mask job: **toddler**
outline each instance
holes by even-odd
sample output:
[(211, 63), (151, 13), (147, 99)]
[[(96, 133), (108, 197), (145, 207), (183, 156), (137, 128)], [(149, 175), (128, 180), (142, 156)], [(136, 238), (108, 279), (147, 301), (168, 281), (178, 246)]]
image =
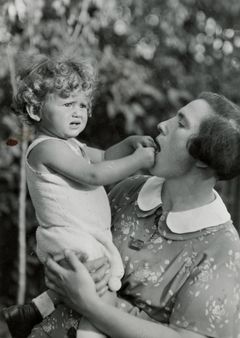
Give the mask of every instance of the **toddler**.
[[(117, 182), (134, 173), (141, 168), (150, 168), (154, 162), (154, 141), (149, 136), (132, 136), (109, 148), (105, 151), (87, 146), (76, 139), (85, 128), (90, 115), (94, 89), (94, 76), (91, 67), (83, 62), (72, 59), (55, 58), (51, 59), (43, 55), (33, 57), (26, 67), (20, 70), (17, 85), (17, 93), (14, 98), (15, 111), (22, 115), (27, 122), (35, 126), (36, 130), (36, 137), (28, 148), (26, 155), (26, 171), (28, 187), (39, 225), (36, 232), (37, 252), (40, 261), (44, 263), (49, 255), (64, 265), (64, 250), (69, 249), (86, 254), (89, 260), (107, 256), (110, 264), (109, 291), (104, 296), (108, 302), (115, 291), (119, 290), (124, 270), (120, 255), (113, 243), (110, 228), (111, 216), (108, 198), (103, 186)], [(44, 318), (51, 313), (58, 301), (56, 294), (49, 290), (32, 300)], [(98, 337), (104, 337), (87, 319), (81, 318), (77, 333), (77, 338)]]

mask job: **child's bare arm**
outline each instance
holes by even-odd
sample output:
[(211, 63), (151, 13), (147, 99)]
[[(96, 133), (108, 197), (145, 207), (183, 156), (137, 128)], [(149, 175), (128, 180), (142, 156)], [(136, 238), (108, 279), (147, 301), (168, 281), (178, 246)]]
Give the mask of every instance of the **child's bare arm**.
[[(38, 158), (44, 166), (70, 179), (84, 184), (97, 185), (106, 185), (114, 183), (134, 173), (141, 168), (150, 168), (154, 162), (154, 148), (140, 146), (133, 154), (120, 159), (103, 161), (102, 162), (89, 164), (85, 159), (78, 155), (68, 147), (68, 145), (60, 141), (56, 140), (49, 142), (47, 140), (38, 145), (33, 151), (38, 151)], [(48, 144), (43, 145), (48, 142)]]
[(102, 162), (100, 161), (107, 160), (113, 160), (121, 158), (129, 155), (133, 153), (137, 148), (139, 144), (145, 147), (155, 147), (155, 144), (153, 139), (149, 136), (143, 136), (133, 135), (135, 136), (130, 136), (126, 138), (122, 141), (110, 147), (104, 151), (104, 150), (99, 149), (91, 147), (86, 147), (86, 151), (89, 157), (93, 163)]
[(141, 145), (145, 147), (155, 147), (155, 143), (151, 136), (145, 136), (133, 135), (135, 136), (130, 136), (126, 138), (122, 141), (110, 147), (105, 151), (104, 155), (104, 159), (106, 160), (110, 160), (118, 159), (131, 154), (137, 149), (138, 145)]
[(84, 149), (86, 151), (87, 155), (90, 159), (92, 163), (96, 163), (104, 161), (104, 157), (105, 151), (100, 149), (86, 146)]

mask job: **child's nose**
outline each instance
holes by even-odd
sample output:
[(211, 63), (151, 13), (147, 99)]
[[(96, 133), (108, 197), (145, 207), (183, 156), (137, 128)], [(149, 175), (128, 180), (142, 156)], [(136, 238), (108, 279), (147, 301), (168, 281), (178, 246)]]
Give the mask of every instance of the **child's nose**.
[(81, 115), (81, 110), (79, 108), (75, 108), (72, 114), (74, 118), (75, 117), (80, 117)]

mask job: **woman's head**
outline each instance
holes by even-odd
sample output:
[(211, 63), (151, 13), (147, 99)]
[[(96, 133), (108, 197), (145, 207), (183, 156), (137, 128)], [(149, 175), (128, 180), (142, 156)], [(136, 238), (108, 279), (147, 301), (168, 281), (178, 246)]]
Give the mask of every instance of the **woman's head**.
[(75, 59), (51, 58), (44, 55), (29, 56), (25, 62), (25, 66), (22, 66), (19, 70), (17, 78), (17, 92), (13, 99), (13, 108), (16, 113), (22, 116), (26, 123), (31, 124), (35, 124), (39, 122), (32, 118), (29, 110), (37, 116), (41, 116), (44, 104), (48, 99), (50, 95), (54, 95), (64, 99), (69, 98), (73, 93), (82, 92), (87, 99), (87, 106), (88, 114), (90, 114), (95, 86), (95, 78), (93, 70), (90, 65)]
[(158, 125), (159, 133), (156, 139), (161, 151), (156, 154), (155, 165), (151, 170), (152, 174), (166, 178), (175, 177), (186, 175), (196, 168), (202, 172), (207, 174), (207, 177), (214, 175), (217, 179), (229, 179), (237, 176), (240, 172), (240, 108), (224, 97), (213, 93), (203, 92), (199, 97), (180, 109), (174, 117), (168, 120), (162, 122)]
[(174, 178), (179, 178), (190, 174), (195, 169), (197, 161), (189, 154), (188, 147), (189, 139), (194, 135), (198, 134), (201, 123), (210, 116), (212, 115), (211, 109), (207, 102), (201, 99), (192, 101), (177, 112), (175, 116), (158, 124), (159, 135), (155, 138), (160, 151), (156, 153), (155, 160), (155, 164), (151, 171), (152, 174), (157, 176), (164, 177), (167, 179)]
[(188, 143), (188, 150), (192, 157), (201, 161), (214, 170), (216, 177), (221, 180), (225, 180), (230, 179), (240, 174), (240, 108), (223, 96), (210, 92), (204, 92), (199, 95), (198, 99), (204, 100), (210, 106), (212, 113), (208, 118), (204, 119), (200, 125), (199, 132), (198, 134), (191, 137)]

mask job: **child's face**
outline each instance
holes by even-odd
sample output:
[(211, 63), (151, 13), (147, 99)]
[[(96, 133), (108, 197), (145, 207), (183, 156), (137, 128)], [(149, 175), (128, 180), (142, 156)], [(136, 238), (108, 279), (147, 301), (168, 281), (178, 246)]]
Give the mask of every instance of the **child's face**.
[(88, 119), (88, 99), (82, 91), (78, 90), (79, 91), (74, 92), (67, 98), (61, 98), (58, 94), (54, 93), (48, 95), (43, 106), (42, 111), (41, 119), (39, 127), (41, 132), (49, 135), (54, 136), (65, 139), (76, 137), (85, 129)]

